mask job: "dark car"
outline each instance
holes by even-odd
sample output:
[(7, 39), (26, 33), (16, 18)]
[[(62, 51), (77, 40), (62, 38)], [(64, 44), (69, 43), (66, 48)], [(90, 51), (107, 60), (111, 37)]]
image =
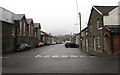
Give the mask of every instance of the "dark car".
[(47, 46), (52, 45), (48, 42), (45, 42), (44, 45)]
[(41, 42), (40, 42), (36, 44), (36, 47), (43, 47), (45, 45)]
[(70, 47), (75, 48), (79, 48), (79, 45), (76, 44), (72, 42), (66, 42), (65, 45), (66, 48)]
[(29, 44), (25, 43), (18, 45), (17, 46), (16, 51), (29, 50), (30, 50), (31, 46)]

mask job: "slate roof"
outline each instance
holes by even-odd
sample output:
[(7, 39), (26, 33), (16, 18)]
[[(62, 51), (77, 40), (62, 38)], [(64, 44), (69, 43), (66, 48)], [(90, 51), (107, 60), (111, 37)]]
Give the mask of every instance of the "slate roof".
[(49, 36), (46, 32), (42, 31), (41, 30), (41, 35), (45, 35)]
[(33, 20), (34, 19), (31, 18), (27, 19), (27, 23), (30, 24)]
[(112, 33), (110, 34), (120, 34), (120, 25), (112, 25), (108, 26), (104, 26)]
[(20, 20), (26, 15), (24, 14), (15, 14), (17, 15), (13, 15), (14, 20)]
[(117, 7), (119, 6), (93, 6), (103, 14), (101, 15), (108, 15), (108, 13)]
[(36, 28), (40, 28), (41, 30), (41, 27), (40, 23), (34, 23), (34, 27)]

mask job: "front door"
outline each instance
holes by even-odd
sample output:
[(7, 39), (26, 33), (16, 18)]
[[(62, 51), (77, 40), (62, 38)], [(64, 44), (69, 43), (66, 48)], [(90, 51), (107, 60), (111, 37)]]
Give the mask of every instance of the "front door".
[(96, 40), (94, 36), (94, 52), (96, 49)]
[(86, 47), (88, 53), (88, 39), (86, 39)]

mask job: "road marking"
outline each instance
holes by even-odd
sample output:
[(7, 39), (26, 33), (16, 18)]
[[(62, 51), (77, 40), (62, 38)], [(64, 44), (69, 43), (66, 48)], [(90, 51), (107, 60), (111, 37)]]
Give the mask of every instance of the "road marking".
[(36, 55), (35, 58), (39, 57), (39, 55)]
[(58, 56), (60, 55), (54, 55), (50, 57), (56, 58), (60, 57)]
[[(35, 58), (51, 58), (49, 57), (54, 58), (69, 58), (67, 57), (74, 58), (86, 58), (87, 57), (92, 58), (96, 58), (96, 56), (91, 56), (79, 55), (36, 55)], [(8, 57), (3, 57), (6, 58)]]
[(42, 57), (48, 58), (52, 55), (46, 55)]
[(75, 58), (79, 56), (76, 55), (72, 55), (69, 57), (74, 57)]
[(69, 57), (67, 56), (69, 55), (63, 55), (60, 57), (65, 58)]
[(80, 55), (80, 57), (88, 57), (86, 56)]

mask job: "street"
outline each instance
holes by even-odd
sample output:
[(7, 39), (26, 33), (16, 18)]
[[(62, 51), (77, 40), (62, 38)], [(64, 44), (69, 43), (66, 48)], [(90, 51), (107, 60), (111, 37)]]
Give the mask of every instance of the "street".
[(2, 59), (2, 69), (3, 73), (118, 73), (118, 57), (114, 55), (112, 56), (101, 57), (91, 56), (89, 54), (85, 53), (78, 48), (66, 48), (65, 49), (64, 44), (58, 44), (56, 45), (47, 46), (43, 47), (35, 48), (30, 50), (24, 51), (13, 53), (3, 55)]

